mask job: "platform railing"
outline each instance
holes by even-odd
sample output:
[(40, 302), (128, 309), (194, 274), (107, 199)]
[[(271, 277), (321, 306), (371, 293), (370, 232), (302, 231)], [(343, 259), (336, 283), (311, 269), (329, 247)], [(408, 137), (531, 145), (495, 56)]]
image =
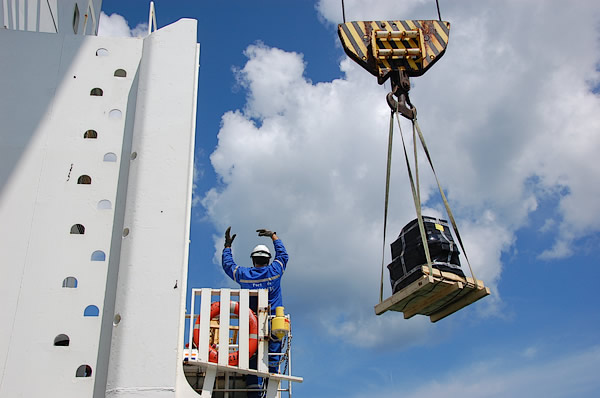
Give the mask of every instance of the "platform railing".
[[(199, 390), (202, 397), (211, 397), (214, 390), (224, 392), (224, 397), (228, 397), (228, 392), (238, 391), (240, 389), (218, 389), (214, 388), (217, 372), (223, 373), (227, 384), (230, 374), (250, 374), (269, 379), (266, 388), (266, 397), (278, 397), (284, 390), (291, 398), (291, 382), (302, 382), (303, 378), (291, 376), (291, 349), (289, 335), (286, 350), (283, 355), (287, 354), (286, 374), (270, 374), (268, 365), (269, 359), (268, 345), (269, 339), (269, 324), (268, 289), (257, 290), (239, 289), (219, 289), (203, 288), (201, 289), (192, 289), (191, 308), (187, 317), (189, 321), (189, 328), (188, 349), (184, 350), (184, 363), (188, 366), (196, 366), (204, 375), (203, 385)], [(258, 304), (256, 314), (258, 323), (257, 338), (258, 344), (256, 353), (257, 357), (257, 368), (250, 368), (249, 344), (250, 332), (249, 328), (250, 306), (250, 297), (255, 297)], [(218, 330), (213, 324), (211, 328), (211, 304), (216, 301), (220, 302)], [(209, 360), (209, 344), (217, 342), (218, 362), (214, 363)], [(239, 357), (238, 365), (229, 365), (229, 352), (237, 348)], [(230, 305), (232, 301), (239, 302), (239, 315), (230, 315)], [(237, 345), (231, 338), (231, 329), (237, 336)], [(194, 336), (196, 330), (198, 335), (198, 345), (194, 345)], [(287, 381), (287, 388), (281, 389), (281, 381)]]

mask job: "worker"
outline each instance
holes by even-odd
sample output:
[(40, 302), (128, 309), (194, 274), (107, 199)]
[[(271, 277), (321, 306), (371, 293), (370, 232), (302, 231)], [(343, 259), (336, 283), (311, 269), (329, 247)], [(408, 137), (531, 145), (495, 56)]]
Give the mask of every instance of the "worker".
[[(271, 238), (275, 251), (275, 259), (270, 263), (271, 254), (267, 246), (260, 244), (255, 247), (250, 255), (253, 263), (253, 267), (240, 267), (234, 262), (232, 254), (231, 247), (236, 235), (231, 236), (231, 227), (228, 227), (225, 233), (225, 242), (222, 257), (222, 266), (227, 275), (245, 289), (268, 289), (268, 298), (272, 316), (275, 314), (275, 308), (283, 305), (280, 283), (288, 261), (288, 255), (283, 244), (275, 232), (265, 229), (257, 229), (258, 236)], [(269, 342), (269, 353), (281, 353), (282, 341), (271, 335)], [(279, 355), (269, 355), (269, 373), (279, 373)], [(246, 381), (248, 388), (259, 388), (261, 379), (253, 375), (248, 375)], [(251, 297), (250, 306), (253, 310), (257, 311), (257, 301)], [(259, 397), (259, 392), (252, 392), (248, 394), (249, 398)], [(250, 366), (256, 368), (256, 357), (250, 359)]]

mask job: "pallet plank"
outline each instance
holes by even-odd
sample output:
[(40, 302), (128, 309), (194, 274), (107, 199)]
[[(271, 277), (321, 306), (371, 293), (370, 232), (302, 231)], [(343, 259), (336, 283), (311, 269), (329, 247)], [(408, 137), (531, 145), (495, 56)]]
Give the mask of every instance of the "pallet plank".
[[(437, 278), (441, 278), (450, 280), (455, 281), (459, 281), (471, 285), (475, 285), (475, 280), (470, 277), (463, 277), (454, 273), (445, 271), (441, 271), (433, 267), (433, 276)], [(426, 266), (422, 266), (422, 272), (427, 275), (429, 275), (429, 268)], [(477, 278), (478, 286), (483, 287), (485, 283)]]
[(430, 316), (431, 322), (435, 322), (490, 294), (490, 290), (484, 286), (483, 281), (461, 276), (450, 272), (445, 272), (434, 268), (430, 274), (428, 266), (422, 266), (423, 276), (375, 306), (375, 312), (378, 316), (388, 311), (403, 312), (406, 320), (418, 314)]
[(404, 318), (408, 319), (420, 313), (424, 312), (426, 308), (438, 302), (443, 300), (447, 297), (453, 295), (457, 290), (462, 290), (464, 285), (460, 282), (454, 282), (454, 283), (446, 285), (439, 289), (433, 294), (430, 295), (425, 299), (417, 301), (413, 305), (407, 306), (404, 311)]
[(459, 310), (466, 306), (471, 304), (486, 296), (490, 294), (489, 288), (483, 286), (483, 288), (474, 290), (460, 299), (443, 308), (439, 311), (434, 313), (430, 316), (430, 320), (434, 323)]
[(412, 283), (408, 286), (375, 306), (375, 311), (376, 315), (380, 315), (385, 312), (389, 310), (395, 310), (392, 308), (397, 308), (403, 304), (407, 298), (424, 287), (434, 282), (434, 278), (428, 275), (424, 275), (424, 276)]

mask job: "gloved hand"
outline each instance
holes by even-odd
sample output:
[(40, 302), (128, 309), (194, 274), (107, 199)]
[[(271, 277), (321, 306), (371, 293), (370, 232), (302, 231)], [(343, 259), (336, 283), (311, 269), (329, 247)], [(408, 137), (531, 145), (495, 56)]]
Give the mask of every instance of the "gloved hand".
[(226, 231), (225, 234), (225, 242), (224, 247), (226, 248), (230, 248), (236, 236), (236, 234), (235, 234), (232, 236), (230, 236), (230, 234), (231, 226), (229, 226)]
[(258, 232), (258, 236), (266, 236), (272, 238), (274, 234), (275, 236), (276, 234), (277, 233), (266, 229), (259, 229), (255, 231)]

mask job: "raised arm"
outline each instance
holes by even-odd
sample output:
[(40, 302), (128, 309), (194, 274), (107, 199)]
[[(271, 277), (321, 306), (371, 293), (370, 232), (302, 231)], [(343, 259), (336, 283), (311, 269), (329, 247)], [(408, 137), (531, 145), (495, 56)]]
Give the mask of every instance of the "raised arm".
[(222, 254), (222, 266), (226, 274), (232, 279), (237, 282), (236, 277), (236, 271), (238, 267), (233, 259), (231, 248), (232, 243), (236, 236), (236, 233), (232, 236), (230, 235), (231, 227), (228, 227), (225, 233), (225, 241), (224, 248)]
[(265, 229), (258, 229), (257, 231), (259, 236), (266, 236), (271, 238), (273, 242), (275, 249), (275, 257), (272, 264), (278, 263), (281, 267), (281, 273), (286, 269), (286, 265), (288, 261), (289, 257), (285, 248), (279, 237), (277, 236), (275, 232)]

